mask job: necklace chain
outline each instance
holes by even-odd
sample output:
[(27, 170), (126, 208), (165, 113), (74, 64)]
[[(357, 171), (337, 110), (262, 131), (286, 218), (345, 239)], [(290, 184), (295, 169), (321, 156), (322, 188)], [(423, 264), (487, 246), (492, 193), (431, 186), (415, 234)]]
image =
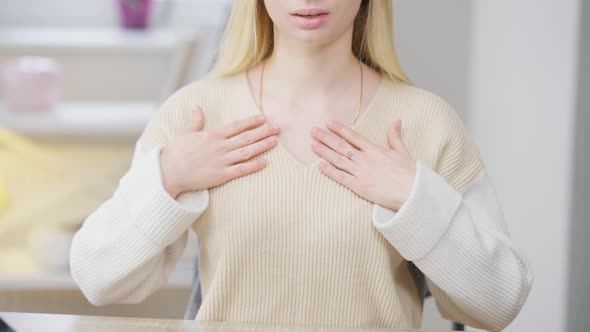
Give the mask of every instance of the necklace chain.
[[(362, 61), (359, 60), (360, 70), (360, 92), (358, 109), (357, 110), (353, 121), (353, 125), (355, 124), (362, 107), (363, 95), (363, 88), (364, 84), (363, 75), (363, 68)], [(259, 87), (259, 108), (264, 115), (262, 99), (263, 89), (264, 71), (266, 60), (263, 60), (261, 66), (260, 80)]]

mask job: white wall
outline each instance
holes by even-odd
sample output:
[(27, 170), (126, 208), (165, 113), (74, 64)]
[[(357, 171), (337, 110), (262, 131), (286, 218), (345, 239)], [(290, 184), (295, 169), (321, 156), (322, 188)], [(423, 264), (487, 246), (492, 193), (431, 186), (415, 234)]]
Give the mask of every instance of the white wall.
[(590, 224), (589, 220), (590, 210), (590, 99), (590, 4), (587, 0), (582, 2), (580, 34), (579, 39), (580, 43), (578, 73), (578, 88), (575, 139), (572, 208), (572, 225), (570, 233), (570, 273), (568, 283), (568, 307), (567, 311), (568, 331), (590, 331), (590, 318), (588, 314), (590, 306), (590, 260), (587, 256), (590, 251), (590, 242), (588, 238), (590, 231)]
[(475, 0), (474, 4), (473, 45), (471, 76), (470, 124), (497, 189), (515, 243), (532, 262), (535, 280), (529, 299), (520, 315), (507, 331), (565, 331), (568, 263), (568, 238), (571, 216), (573, 134), (576, 103), (578, 22), (579, 0), (494, 0)]
[(396, 42), (401, 64), (412, 82), (416, 85), (440, 95), (450, 102), (462, 117), (467, 113), (467, 85), (470, 56), (469, 47), (471, 2), (467, 0), (449, 0), (441, 1), (419, 0), (394, 0), (394, 29)]

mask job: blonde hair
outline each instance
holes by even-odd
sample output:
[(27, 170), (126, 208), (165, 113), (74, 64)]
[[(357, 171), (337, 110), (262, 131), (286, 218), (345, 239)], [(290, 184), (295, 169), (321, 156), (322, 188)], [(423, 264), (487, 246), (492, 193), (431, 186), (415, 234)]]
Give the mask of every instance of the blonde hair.
[[(216, 77), (233, 75), (250, 69), (266, 58), (272, 53), (274, 44), (273, 23), (264, 5), (263, 0), (234, 0), (232, 6), (229, 19), (223, 36), (216, 63), (209, 75)], [(391, 0), (363, 0), (354, 24), (352, 47), (353, 54), (363, 62), (389, 79), (396, 79), (409, 84), (411, 83), (400, 66), (393, 42), (393, 28), (392, 5)]]

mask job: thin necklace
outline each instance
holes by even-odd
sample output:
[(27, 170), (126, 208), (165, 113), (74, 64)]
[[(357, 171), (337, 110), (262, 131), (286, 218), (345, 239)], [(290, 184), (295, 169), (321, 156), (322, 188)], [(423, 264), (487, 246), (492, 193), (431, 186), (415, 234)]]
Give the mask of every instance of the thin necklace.
[[(362, 107), (363, 95), (363, 88), (364, 84), (363, 79), (363, 70), (362, 61), (359, 60), (360, 70), (360, 90), (359, 105), (357, 110), (353, 121), (353, 125), (355, 124)], [(263, 60), (262, 63), (261, 68), (259, 88), (259, 107), (262, 113), (264, 114), (262, 101), (263, 87), (264, 71), (266, 60)]]

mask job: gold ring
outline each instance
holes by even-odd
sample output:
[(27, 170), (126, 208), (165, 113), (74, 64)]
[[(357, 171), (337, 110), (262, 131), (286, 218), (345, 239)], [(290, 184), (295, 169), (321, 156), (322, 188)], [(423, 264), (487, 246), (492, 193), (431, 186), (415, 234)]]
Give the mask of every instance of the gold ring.
[(346, 157), (349, 159), (351, 159), (354, 149), (353, 150), (352, 148), (348, 150), (346, 154)]

